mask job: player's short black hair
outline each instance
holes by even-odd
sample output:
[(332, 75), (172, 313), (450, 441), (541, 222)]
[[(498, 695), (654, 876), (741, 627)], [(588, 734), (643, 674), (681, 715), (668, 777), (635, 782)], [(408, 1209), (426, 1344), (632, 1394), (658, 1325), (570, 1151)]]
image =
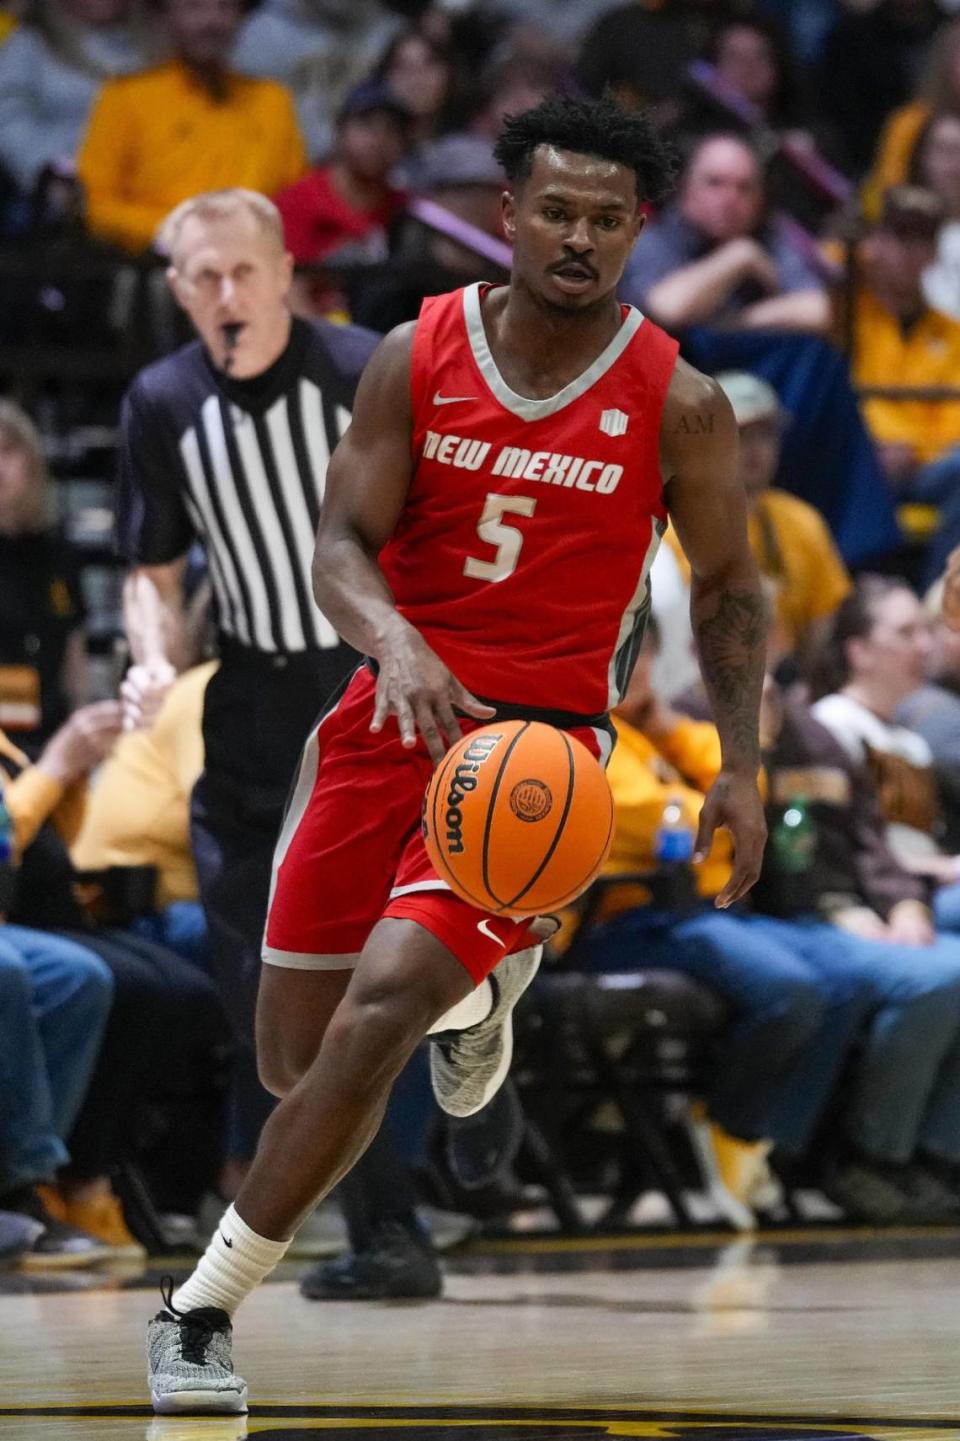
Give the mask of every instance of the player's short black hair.
[(672, 146), (665, 141), (645, 114), (626, 110), (607, 95), (599, 100), (550, 97), (528, 111), (506, 117), (493, 151), (510, 181), (521, 184), (530, 175), (535, 150), (543, 145), (596, 157), (631, 168), (635, 173), (639, 200), (659, 204), (671, 191), (678, 171), (678, 158)]

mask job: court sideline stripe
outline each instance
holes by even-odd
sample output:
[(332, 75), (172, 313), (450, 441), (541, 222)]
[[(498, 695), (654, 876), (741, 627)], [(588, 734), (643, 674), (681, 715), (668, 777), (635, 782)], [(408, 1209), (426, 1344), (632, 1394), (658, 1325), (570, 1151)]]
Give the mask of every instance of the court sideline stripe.
[[(643, 1420), (665, 1424), (781, 1426), (795, 1428), (852, 1428), (956, 1430), (960, 1417), (890, 1417), (704, 1410), (666, 1410), (655, 1407), (592, 1406), (561, 1408), (539, 1408), (533, 1403), (511, 1407), (408, 1407), (384, 1405), (362, 1408), (353, 1403), (341, 1406), (282, 1403), (259, 1403), (250, 1408), (249, 1421), (288, 1419), (295, 1421), (318, 1421), (362, 1427), (387, 1426), (398, 1428), (433, 1425), (467, 1428), (482, 1426), (553, 1426), (572, 1425), (580, 1429)], [(141, 1403), (95, 1403), (58, 1406), (29, 1404), (0, 1407), (0, 1417), (131, 1419), (153, 1416), (152, 1408)], [(399, 1410), (399, 1415), (380, 1414)], [(597, 1413), (587, 1417), (585, 1411)]]
[[(610, 1233), (606, 1235), (575, 1237), (499, 1237), (472, 1241), (456, 1253), (458, 1258), (524, 1252), (533, 1254), (613, 1252), (627, 1250), (708, 1249), (732, 1245), (737, 1238), (731, 1230), (685, 1233), (673, 1232), (659, 1236)], [(892, 1227), (831, 1227), (811, 1229), (761, 1230), (748, 1235), (761, 1246), (830, 1244), (924, 1239), (960, 1238), (960, 1227), (953, 1223), (940, 1226)]]

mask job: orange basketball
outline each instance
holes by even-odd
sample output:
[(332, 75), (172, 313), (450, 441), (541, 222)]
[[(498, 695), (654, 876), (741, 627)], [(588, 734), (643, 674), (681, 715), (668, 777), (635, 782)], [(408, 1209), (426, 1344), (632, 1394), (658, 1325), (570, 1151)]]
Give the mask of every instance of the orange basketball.
[(488, 912), (524, 916), (550, 912), (576, 898), (596, 876), (608, 852), (613, 832), (613, 801), (604, 771), (583, 744), (565, 732), (539, 722), (517, 720), (484, 724), (450, 749), (433, 775), (425, 797), (423, 824), (426, 849), (438, 874), (465, 901)]

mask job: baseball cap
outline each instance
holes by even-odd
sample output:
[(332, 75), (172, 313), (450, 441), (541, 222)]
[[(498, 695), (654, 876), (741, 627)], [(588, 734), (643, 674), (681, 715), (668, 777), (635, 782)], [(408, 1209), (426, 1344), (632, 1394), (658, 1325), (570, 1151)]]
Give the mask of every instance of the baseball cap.
[(748, 372), (731, 371), (719, 374), (714, 378), (732, 405), (737, 425), (741, 426), (772, 418), (781, 419), (787, 415), (781, 404), (777, 392), (765, 379)]
[(489, 141), (465, 133), (448, 135), (425, 147), (419, 158), (416, 174), (416, 190), (421, 193), (453, 186), (483, 186), (502, 187), (507, 182), (503, 170), (495, 159)]
[(945, 218), (943, 203), (934, 192), (921, 186), (904, 184), (888, 188), (884, 193), (878, 227), (902, 236), (916, 235), (934, 238)]
[(377, 79), (368, 79), (359, 83), (348, 92), (339, 109), (338, 116), (340, 121), (377, 112), (385, 112), (391, 115), (401, 124), (410, 125), (413, 121), (414, 116), (390, 88)]

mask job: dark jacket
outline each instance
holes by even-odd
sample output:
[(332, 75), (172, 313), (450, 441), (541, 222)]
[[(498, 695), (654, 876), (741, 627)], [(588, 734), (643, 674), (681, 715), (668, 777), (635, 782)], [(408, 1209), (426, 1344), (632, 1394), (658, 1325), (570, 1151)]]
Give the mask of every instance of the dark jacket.
[[(929, 900), (927, 884), (904, 869), (888, 847), (873, 782), (866, 768), (857, 765), (838, 741), (812, 714), (807, 706), (787, 700), (781, 733), (764, 757), (769, 783), (768, 822), (772, 830), (789, 804), (799, 796), (806, 800), (817, 832), (813, 867), (804, 878), (809, 888), (804, 907), (828, 918), (840, 908), (867, 905), (885, 919), (895, 904), (905, 899)], [(777, 866), (776, 847), (768, 847), (755, 905), (777, 914), (779, 898), (791, 892)]]
[[(764, 753), (768, 790), (767, 821), (772, 837), (786, 809), (800, 797), (805, 801), (817, 835), (811, 868), (800, 875), (786, 875), (778, 863), (777, 845), (768, 843), (761, 877), (751, 896), (754, 908), (775, 915), (817, 914), (828, 920), (838, 909), (867, 905), (885, 920), (896, 903), (908, 899), (929, 902), (928, 883), (906, 871), (889, 849), (872, 779), (865, 768), (857, 765), (833, 735), (812, 714), (808, 706), (784, 698), (784, 721), (777, 739)], [(702, 692), (692, 691), (675, 704), (690, 714), (709, 719), (709, 710)]]

